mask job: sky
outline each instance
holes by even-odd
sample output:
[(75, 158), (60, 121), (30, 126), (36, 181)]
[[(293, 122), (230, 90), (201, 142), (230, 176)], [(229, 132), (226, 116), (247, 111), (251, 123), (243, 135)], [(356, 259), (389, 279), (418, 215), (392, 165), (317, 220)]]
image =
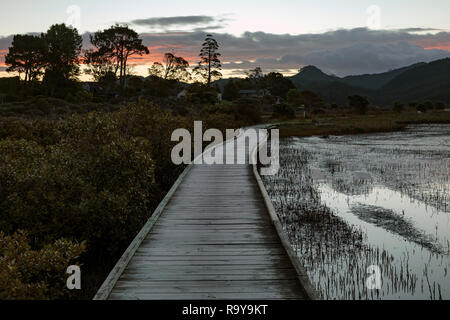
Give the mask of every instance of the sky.
[(14, 34), (45, 32), (52, 24), (63, 22), (74, 26), (84, 35), (85, 47), (89, 46), (89, 34), (117, 23), (127, 24), (140, 33), (151, 52), (149, 56), (133, 58), (135, 73), (145, 75), (147, 69), (154, 61), (160, 61), (164, 52), (173, 52), (186, 58), (192, 65), (196, 63), (201, 43), (207, 33), (212, 33), (220, 43), (225, 76), (242, 76), (247, 70), (260, 66), (266, 71), (279, 71), (285, 74), (292, 74), (305, 65), (313, 64), (328, 73), (343, 76), (351, 74), (377, 73), (422, 61), (426, 62), (450, 56), (450, 0), (370, 0), (299, 0), (255, 1), (233, 0), (210, 2), (195, 0), (150, 1), (138, 0), (117, 1), (113, 0), (18, 0), (12, 1), (0, 0), (0, 76), (5, 75), (2, 55), (6, 53)]

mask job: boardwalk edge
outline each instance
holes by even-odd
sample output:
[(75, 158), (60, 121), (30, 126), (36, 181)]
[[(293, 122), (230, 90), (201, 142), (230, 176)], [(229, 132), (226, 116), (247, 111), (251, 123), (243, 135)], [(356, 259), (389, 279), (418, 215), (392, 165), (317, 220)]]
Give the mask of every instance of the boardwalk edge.
[(253, 163), (253, 173), (260, 191), (264, 200), (268, 212), (271, 220), (276, 230), (281, 242), (287, 253), (291, 262), (297, 273), (298, 279), (305, 293), (309, 300), (321, 300), (320, 295), (319, 295), (310, 281), (305, 268), (301, 264), (291, 245), (289, 240), (284, 230), (270, 198), (259, 173), (258, 173), (256, 157), (258, 151), (267, 141), (267, 136), (264, 141), (260, 141), (258, 145), (254, 149), (252, 153)]

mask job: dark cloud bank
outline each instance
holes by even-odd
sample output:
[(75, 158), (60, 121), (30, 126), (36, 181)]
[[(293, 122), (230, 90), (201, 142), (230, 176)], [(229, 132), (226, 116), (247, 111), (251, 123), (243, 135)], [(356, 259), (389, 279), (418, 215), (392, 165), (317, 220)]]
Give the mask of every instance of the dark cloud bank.
[[(332, 31), (319, 34), (303, 34), (299, 35), (283, 34), (273, 34), (262, 32), (245, 32), (240, 36), (236, 36), (226, 33), (213, 33), (221, 46), (221, 51), (224, 61), (230, 63), (224, 64), (224, 69), (239, 69), (246, 70), (259, 66), (266, 70), (284, 70), (297, 69), (305, 65), (314, 65), (329, 73), (333, 73), (341, 76), (352, 74), (377, 73), (419, 62), (427, 62), (443, 58), (450, 57), (450, 51), (439, 49), (423, 49), (428, 48), (450, 47), (450, 33), (429, 28), (413, 28), (397, 30), (370, 30), (366, 28), (357, 28)], [(176, 47), (177, 53), (191, 57), (197, 56), (199, 48), (209, 29), (200, 25), (207, 23), (217, 23), (218, 19), (207, 16), (187, 16), (183, 17), (153, 18), (133, 21), (137, 24), (153, 26), (198, 25), (191, 31), (154, 32), (141, 34), (145, 45), (152, 47), (158, 47), (161, 53), (170, 48)], [(0, 50), (7, 48), (11, 41), (11, 37), (0, 38)], [(210, 29), (214, 30), (221, 26), (211, 25)]]

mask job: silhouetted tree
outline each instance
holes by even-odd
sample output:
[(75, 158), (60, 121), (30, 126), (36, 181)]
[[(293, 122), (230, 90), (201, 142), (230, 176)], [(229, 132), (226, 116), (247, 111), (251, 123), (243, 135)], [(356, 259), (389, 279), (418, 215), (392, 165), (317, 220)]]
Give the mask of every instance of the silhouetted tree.
[(295, 86), (292, 82), (292, 81), (286, 78), (280, 73), (270, 72), (272, 73), (267, 74), (262, 81), (263, 81), (263, 86), (269, 90), (272, 95), (286, 99), (288, 91), (295, 88)]
[(203, 78), (206, 82), (209, 87), (212, 80), (220, 79), (222, 75), (220, 71), (222, 66), (220, 60), (221, 55), (222, 54), (218, 53), (219, 46), (216, 40), (211, 35), (207, 35), (206, 39), (202, 46), (202, 48), (199, 55), (201, 59), (198, 65), (194, 70), (194, 72)]
[(114, 25), (108, 29), (96, 32), (90, 39), (92, 44), (96, 49), (90, 53), (92, 61), (109, 66), (114, 66), (112, 69), (117, 76), (117, 73), (121, 81), (121, 85), (123, 86), (128, 69), (127, 63), (130, 56), (135, 55), (141, 55), (150, 53), (148, 48), (142, 44), (142, 41), (136, 31), (132, 30), (128, 26)]
[(45, 39), (46, 47), (45, 59), (46, 65), (46, 74), (51, 74), (58, 78), (62, 78), (66, 80), (72, 79), (79, 75), (80, 70), (79, 63), (80, 63), (79, 56), (81, 52), (82, 44), (82, 38), (78, 33), (77, 29), (69, 27), (64, 24), (58, 24), (50, 27), (46, 34), (41, 35)]
[(187, 101), (196, 104), (213, 104), (217, 103), (217, 92), (215, 88), (208, 86), (204, 84), (196, 83), (192, 85), (187, 89), (187, 95), (186, 97)]
[(42, 37), (30, 35), (15, 35), (11, 46), (8, 53), (5, 57), (5, 63), (8, 67), (6, 71), (9, 72), (18, 72), (20, 78), (20, 74), (24, 73), (25, 75), (24, 81), (29, 82), (37, 79), (41, 74), (45, 63), (44, 58), (46, 45)]
[(235, 82), (233, 80), (229, 80), (227, 84), (224, 86), (223, 99), (230, 101), (231, 101), (235, 100), (239, 98), (239, 89)]
[(369, 105), (369, 102), (367, 98), (357, 95), (353, 95), (348, 97), (349, 102), (349, 106), (359, 113), (361, 114), (365, 114)]
[(115, 79), (117, 80), (115, 65), (107, 55), (103, 55), (98, 51), (90, 49), (85, 51), (84, 62), (87, 67), (85, 73), (92, 76), (96, 82), (101, 82), (102, 78), (108, 77), (106, 78), (112, 79), (111, 74), (113, 74)]
[(257, 68), (253, 69), (246, 73), (246, 74), (249, 79), (258, 79), (258, 80), (264, 77), (263, 71), (262, 71), (261, 67), (255, 67)]
[(321, 107), (323, 104), (322, 98), (316, 93), (312, 91), (308, 90), (303, 90), (305, 91), (301, 91), (301, 95), (303, 100), (303, 105), (304, 103), (306, 107), (310, 108)]
[(297, 89), (290, 89), (288, 92), (287, 96), (287, 100), (291, 105), (296, 106), (300, 106), (304, 104), (305, 104), (305, 102), (302, 93)]
[(167, 80), (190, 81), (191, 76), (188, 70), (189, 64), (184, 58), (176, 56), (171, 53), (165, 53), (163, 63), (155, 62), (149, 70), (148, 70), (150, 75), (159, 77)]
[(274, 104), (272, 117), (277, 118), (283, 118), (290, 119), (294, 119), (296, 115), (294, 109), (288, 105), (284, 103), (281, 104), (275, 105)]

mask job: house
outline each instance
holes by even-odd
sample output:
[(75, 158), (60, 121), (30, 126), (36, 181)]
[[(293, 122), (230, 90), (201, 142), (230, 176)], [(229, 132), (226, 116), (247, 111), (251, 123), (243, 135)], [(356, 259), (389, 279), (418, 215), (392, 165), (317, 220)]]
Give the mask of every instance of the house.
[(239, 96), (242, 98), (263, 98), (265, 95), (265, 90), (240, 90), (239, 92)]

